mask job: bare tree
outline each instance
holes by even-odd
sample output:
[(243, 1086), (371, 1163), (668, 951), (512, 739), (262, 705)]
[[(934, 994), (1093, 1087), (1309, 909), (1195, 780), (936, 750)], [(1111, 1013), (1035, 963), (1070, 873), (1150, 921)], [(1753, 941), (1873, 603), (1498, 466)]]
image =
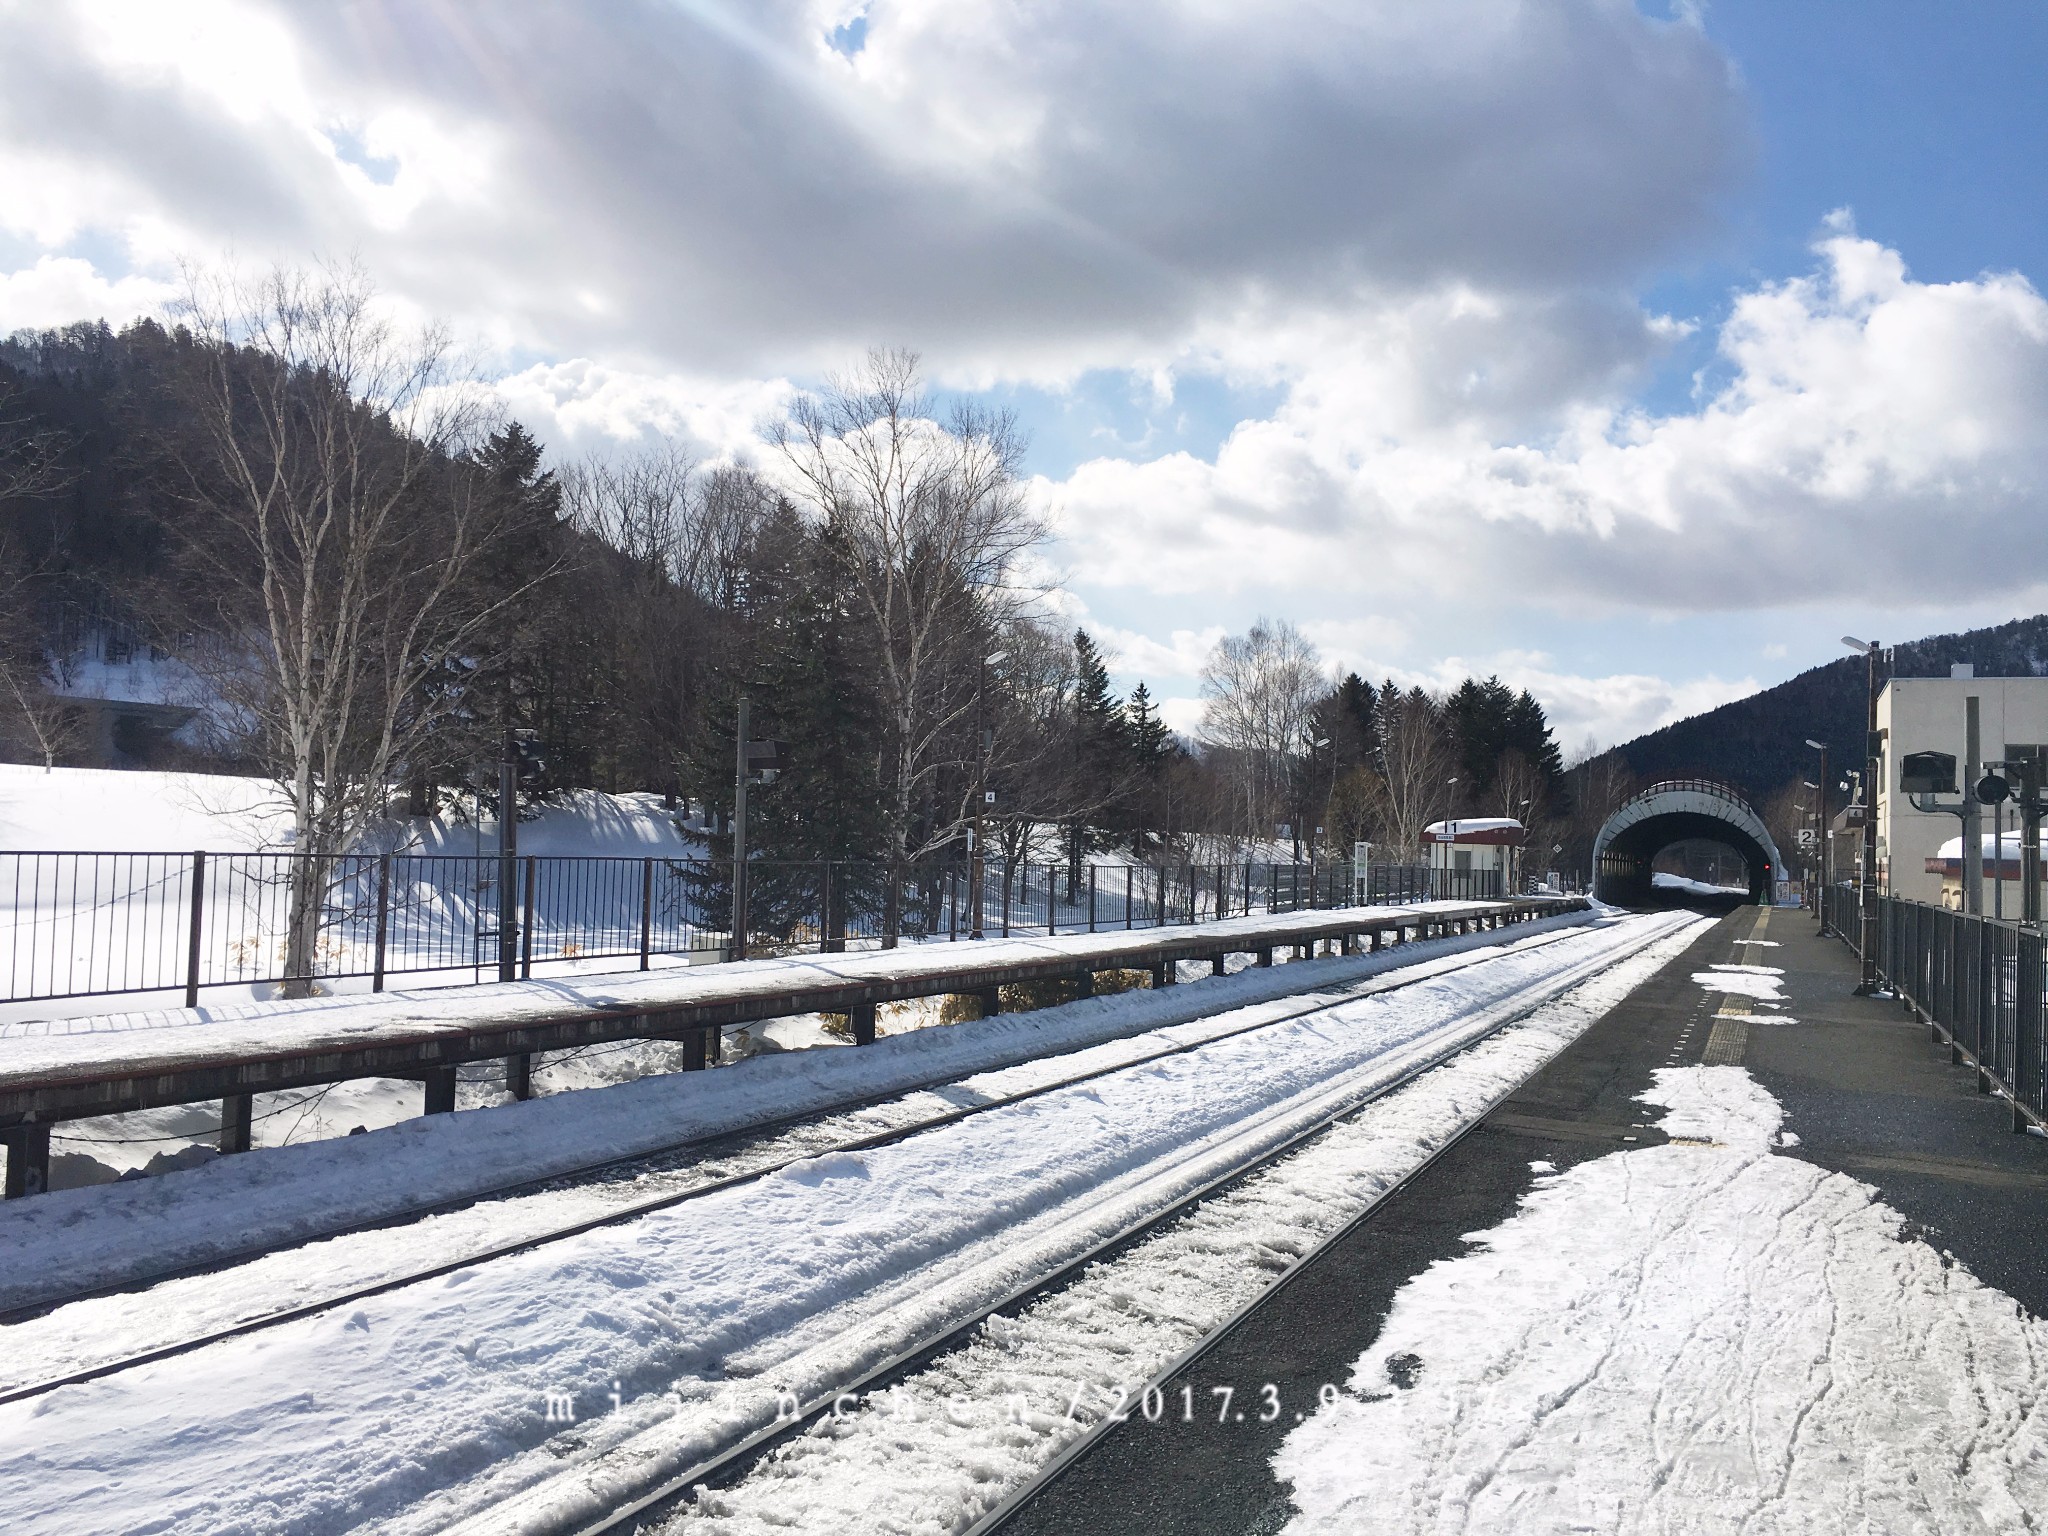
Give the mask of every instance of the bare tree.
[(65, 457), (71, 441), (64, 433), (37, 423), (16, 388), (0, 381), (0, 502), (49, 496), (67, 487), (75, 478), (75, 471)]
[[(11, 517), (0, 523), (0, 724), (19, 734), (49, 768), (84, 743), (78, 706), (60, 694), (65, 659), (49, 654), (35, 619), (32, 586), (40, 570), (24, 551)], [(76, 473), (65, 456), (70, 445), (66, 435), (37, 423), (16, 389), (0, 383), (0, 505), (54, 496), (73, 482)]]
[(1641, 781), (1617, 750), (1602, 750), (1589, 740), (1579, 760), (1567, 770), (1566, 780), (1571, 799), (1571, 813), (1566, 825), (1567, 857), (1589, 872), (1593, 846), (1605, 822), (1641, 788)]
[(1444, 721), (1441, 701), (1418, 686), (1400, 694), (1390, 682), (1383, 691), (1376, 716), (1379, 772), (1375, 780), (1380, 828), (1400, 859), (1413, 862), (1422, 859), (1422, 830), (1445, 813), (1451, 802), (1450, 774), (1456, 763), (1455, 748)]
[(199, 514), (184, 545), (184, 575), (217, 606), (220, 624), (187, 654), (270, 763), (293, 816), (295, 858), (290, 883), (286, 973), (311, 976), (332, 863), (385, 813), (389, 781), (444, 717), (468, 705), (456, 680), (487, 644), (490, 620), (508, 594), (482, 595), (466, 577), (494, 539), (493, 510), (462, 460), (484, 425), (477, 394), (449, 369), (446, 337), (437, 327), (406, 335), (391, 323), (360, 268), (340, 265), (312, 272), (278, 268), (251, 282), (229, 272), (190, 272), (180, 316), (197, 342), (188, 399), (203, 447), (182, 450), (190, 496)]
[(609, 670), (633, 726), (610, 746), (613, 758), (625, 757), (631, 772), (673, 786), (699, 720), (703, 690), (717, 659), (728, 652), (750, 555), (775, 505), (775, 493), (750, 467), (735, 464), (701, 470), (681, 445), (668, 440), (626, 457), (591, 457), (567, 467), (561, 474), (566, 512), (572, 525), (617, 553), (599, 574), (613, 643)]
[(62, 665), (49, 662), (34, 641), (0, 636), (6, 652), (0, 655), (0, 726), (10, 735), (18, 734), (43, 762), (46, 772), (54, 768), (61, 759), (83, 749), (89, 740), (80, 704), (59, 691), (64, 680)]
[[(957, 801), (921, 818), (919, 806), (935, 807), (938, 777), (970, 759), (972, 731), (960, 729), (974, 708), (977, 683), (974, 647), (986, 647), (1025, 610), (1034, 594), (1017, 586), (1021, 557), (1045, 536), (1044, 524), (1027, 503), (1019, 478), (1024, 443), (1011, 415), (962, 402), (940, 423), (920, 386), (918, 357), (907, 350), (877, 351), (852, 376), (831, 378), (820, 392), (802, 397), (769, 433), (805, 502), (843, 538), (852, 554), (854, 595), (875, 643), (885, 740), (882, 779), (891, 858), (897, 868), (959, 837), (967, 817), (964, 786)], [(892, 880), (884, 930), (892, 938), (896, 927)]]
[(1310, 727), (1316, 707), (1329, 690), (1316, 650), (1290, 622), (1259, 618), (1245, 635), (1224, 637), (1212, 651), (1201, 676), (1201, 693), (1206, 705), (1201, 734), (1206, 745), (1219, 751), (1236, 780), (1242, 834), (1251, 841), (1271, 836), (1279, 814), (1289, 802), (1296, 761), (1310, 748)]

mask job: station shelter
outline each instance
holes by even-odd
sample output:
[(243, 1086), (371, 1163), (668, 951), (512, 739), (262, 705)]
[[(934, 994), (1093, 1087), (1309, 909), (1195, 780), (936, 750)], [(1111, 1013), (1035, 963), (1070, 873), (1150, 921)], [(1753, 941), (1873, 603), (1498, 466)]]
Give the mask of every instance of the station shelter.
[(1525, 842), (1526, 832), (1520, 820), (1509, 817), (1463, 817), (1432, 823), (1424, 829), (1423, 840), (1431, 873), (1431, 895), (1438, 899), (1482, 899), (1498, 897), (1513, 891), (1518, 848)]

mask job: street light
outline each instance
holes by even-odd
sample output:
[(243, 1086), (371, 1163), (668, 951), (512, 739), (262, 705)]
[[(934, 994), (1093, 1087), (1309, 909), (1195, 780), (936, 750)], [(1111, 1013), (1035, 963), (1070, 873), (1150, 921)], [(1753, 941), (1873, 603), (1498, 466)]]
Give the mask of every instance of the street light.
[(998, 650), (980, 657), (975, 706), (977, 737), (977, 772), (973, 825), (970, 832), (971, 940), (983, 939), (985, 865), (984, 840), (984, 814), (989, 795), (986, 784), (988, 761), (992, 747), (992, 733), (985, 727), (984, 702), (988, 667), (1008, 659), (1008, 650)]
[(1816, 787), (1816, 841), (1817, 847), (1815, 908), (1820, 923), (1819, 932), (1822, 937), (1827, 935), (1826, 895), (1828, 884), (1829, 837), (1826, 808), (1827, 793), (1823, 787), (1828, 781), (1828, 749), (1826, 743), (1807, 738), (1806, 745), (1819, 753), (1818, 783)]
[(1861, 979), (1855, 993), (1869, 996), (1878, 990), (1876, 971), (1876, 797), (1881, 769), (1877, 731), (1877, 672), (1879, 644), (1843, 635), (1842, 644), (1865, 655), (1867, 692), (1863, 855), (1859, 886)]

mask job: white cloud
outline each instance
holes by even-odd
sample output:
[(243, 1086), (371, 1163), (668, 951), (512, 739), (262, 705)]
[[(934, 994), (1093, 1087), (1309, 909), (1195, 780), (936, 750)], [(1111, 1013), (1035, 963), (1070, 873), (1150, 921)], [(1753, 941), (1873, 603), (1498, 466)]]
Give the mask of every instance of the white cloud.
[[(1818, 272), (1740, 295), (1719, 339), (1729, 378), (1695, 411), (1656, 418), (1626, 404), (1621, 386), (1655, 351), (1660, 329), (1649, 316), (1589, 340), (1581, 311), (1447, 292), (1363, 315), (1336, 341), (1301, 341), (1299, 373), (1273, 417), (1239, 424), (1212, 463), (1177, 454), (1143, 464), (1100, 459), (1038, 489), (1090, 579), (1168, 593), (1289, 587), (1417, 601), (1496, 599), (1654, 612), (1758, 609), (1846, 596), (1928, 605), (2032, 587), (2048, 576), (2048, 545), (2011, 536), (2039, 514), (2048, 476), (2048, 302), (2017, 274), (1937, 285), (1912, 281), (1899, 255), (1837, 224), (1821, 243)], [(1265, 346), (1291, 345), (1280, 330), (1267, 329)]]
[[(162, 302), (172, 259), (232, 250), (248, 263), (357, 251), (406, 313), (438, 313), (509, 361), (498, 396), (552, 447), (570, 453), (667, 431), (711, 458), (744, 450), (791, 385), (878, 342), (917, 345), (948, 385), (1069, 384), (1090, 368), (1127, 372), (1162, 417), (1195, 375), (1253, 388), (1280, 403), (1236, 425), (1213, 456), (1101, 459), (1033, 489), (1058, 519), (1073, 587), (1048, 606), (1099, 631), (1125, 675), (1171, 685), (1170, 721), (1193, 723), (1193, 681), (1215, 637), (1261, 608), (1297, 619), (1337, 665), (1445, 681), (1443, 652), (1483, 654), (1549, 702), (1562, 732), (1619, 737), (1754, 685), (1713, 676), (1722, 652), (1685, 659), (1673, 685), (1621, 649), (1580, 676), (1517, 653), (1531, 628), (1610, 615), (1740, 613), (1834, 602), (1949, 610), (2048, 584), (2048, 547), (2031, 538), (2048, 472), (2048, 305), (2017, 275), (1923, 285), (1896, 252), (1831, 225), (1814, 273), (1738, 295), (1698, 405), (1664, 416), (1634, 402), (1689, 323), (1637, 303), (1639, 285), (1710, 232), (1752, 149), (1739, 81), (1695, 18), (1650, 19), (1625, 0), (1208, 3), (961, 0), (712, 0), (592, 7), (556, 0), (485, 11), (374, 0), (336, 9), (258, 0), (0, 6), (0, 228), (40, 253), (0, 280), (0, 324), (140, 314)], [(859, 10), (866, 43), (849, 58), (827, 38)]]
[(21, 6), (0, 10), (0, 219), (48, 245), (79, 231), (263, 257), (358, 249), (390, 287), (474, 330), (508, 319), (517, 345), (543, 355), (751, 376), (811, 371), (876, 342), (919, 345), (947, 379), (1069, 378), (1088, 365), (1153, 370), (1175, 362), (1211, 313), (1276, 295), (1319, 300), (1367, 284), (1432, 287), (1450, 272), (1477, 284), (1569, 288), (1634, 272), (1707, 224), (1747, 153), (1739, 93), (1725, 59), (1695, 26), (1652, 20), (1613, 0), (1444, 0), (1422, 12), (1401, 0), (1332, 7), (1304, 0), (1244, 10), (1167, 0), (1015, 6), (992, 0), (872, 0), (863, 49), (850, 61), (825, 44), (848, 7), (809, 0), (586, 7), (560, 0), (484, 12), (374, 0), (339, 9), (229, 0), (124, 4)]
[(602, 450), (656, 435), (680, 438), (706, 459), (746, 456), (760, 448), (759, 425), (785, 410), (792, 390), (785, 380), (720, 381), (640, 372), (578, 359), (560, 364), (536, 364), (498, 378), (492, 387), (505, 410), (558, 452)]
[(83, 258), (43, 256), (30, 267), (0, 275), (0, 336), (21, 329), (39, 329), (63, 325), (84, 318), (104, 318), (113, 325), (160, 311), (173, 292), (169, 284), (134, 275), (110, 282)]

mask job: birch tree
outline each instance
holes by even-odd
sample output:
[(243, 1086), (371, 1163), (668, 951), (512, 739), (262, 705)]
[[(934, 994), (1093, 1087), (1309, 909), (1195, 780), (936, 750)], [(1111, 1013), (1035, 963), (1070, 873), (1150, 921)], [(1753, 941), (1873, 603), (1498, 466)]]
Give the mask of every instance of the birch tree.
[[(876, 350), (853, 375), (831, 378), (821, 391), (799, 398), (770, 434), (799, 497), (846, 543), (853, 596), (875, 646), (883, 732), (881, 778), (890, 862), (900, 874), (911, 862), (960, 837), (968, 815), (964, 772), (952, 803), (936, 803), (940, 775), (971, 760), (980, 658), (1029, 605), (1030, 593), (1018, 584), (1020, 561), (1046, 531), (1026, 499), (1019, 476), (1024, 442), (1011, 415), (962, 402), (940, 421), (921, 387), (918, 356), (907, 350)], [(899, 878), (891, 879), (884, 938), (896, 933)]]
[(1418, 686), (1403, 693), (1390, 681), (1383, 687), (1375, 717), (1377, 724), (1377, 772), (1374, 783), (1383, 835), (1403, 861), (1419, 861), (1422, 855), (1422, 834), (1425, 827), (1447, 813), (1452, 801), (1452, 777), (1457, 764), (1456, 748), (1444, 721), (1442, 703)]
[(462, 459), (485, 425), (477, 394), (450, 370), (446, 334), (434, 326), (406, 332), (391, 321), (361, 269), (350, 266), (309, 271), (280, 268), (250, 282), (230, 273), (190, 273), (180, 318), (195, 343), (187, 389), (199, 447), (179, 449), (195, 513), (183, 545), (183, 577), (220, 617), (190, 658), (217, 690), (228, 715), (270, 762), (293, 821), (285, 970), (302, 991), (317, 967), (320, 921), (335, 860), (385, 813), (389, 782), (447, 714), (470, 707), (457, 680), (489, 643), (490, 620), (509, 594), (480, 592), (467, 578), (496, 535), (495, 510)]
[(1206, 744), (1223, 750), (1235, 779), (1242, 834), (1252, 841), (1272, 836), (1280, 813), (1290, 802), (1297, 760), (1310, 748), (1313, 713), (1329, 687), (1314, 647), (1291, 623), (1260, 618), (1245, 635), (1225, 637), (1216, 644), (1201, 674), (1201, 694), (1206, 704), (1201, 735)]

